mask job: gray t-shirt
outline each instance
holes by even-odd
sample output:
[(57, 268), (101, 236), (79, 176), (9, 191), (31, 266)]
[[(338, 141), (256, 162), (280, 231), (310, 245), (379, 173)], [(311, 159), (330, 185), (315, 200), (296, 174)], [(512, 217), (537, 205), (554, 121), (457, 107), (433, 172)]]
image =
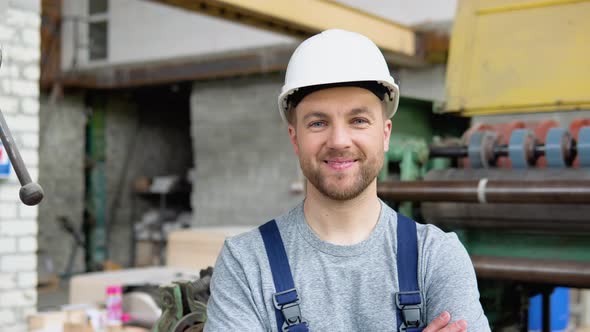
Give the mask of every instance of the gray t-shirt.
[[(321, 240), (306, 223), (302, 204), (276, 219), (287, 253), (296, 288), (301, 299), (302, 316), (308, 321), (310, 331), (395, 331), (397, 326), (394, 293), (398, 291), (396, 252), (397, 213), (383, 202), (379, 221), (367, 240), (348, 246), (336, 245)], [(275, 289), (269, 264), (260, 232), (256, 229), (227, 240), (217, 261), (211, 284), (211, 297), (208, 304), (208, 320), (205, 327), (206, 332), (229, 331), (277, 331), (275, 313), (272, 299)], [(487, 319), (481, 307), (475, 274), (468, 254), (454, 233), (445, 233), (435, 226), (417, 224), (418, 245), (418, 274), (419, 284), (425, 304), (422, 317), (424, 322), (430, 322), (445, 310), (451, 313), (452, 320), (465, 319), (468, 323), (468, 330), (479, 332), (490, 331)]]

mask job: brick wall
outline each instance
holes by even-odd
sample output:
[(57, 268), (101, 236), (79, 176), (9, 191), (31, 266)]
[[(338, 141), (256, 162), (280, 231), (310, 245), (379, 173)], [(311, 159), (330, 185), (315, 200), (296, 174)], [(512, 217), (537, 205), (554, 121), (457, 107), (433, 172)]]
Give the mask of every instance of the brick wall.
[[(24, 160), (34, 181), (38, 175), (39, 90), (38, 86), (40, 51), (40, 0), (1, 0), (0, 5), (0, 42), (3, 52), (3, 59), (0, 71), (0, 107), (19, 147)], [(19, 200), (18, 193), (20, 186), (14, 172), (9, 179), (0, 180), (0, 331), (26, 331), (26, 317), (35, 311), (37, 299), (36, 289), (37, 277), (36, 271), (37, 261), (36, 253), (37, 247), (37, 208), (24, 206)]]

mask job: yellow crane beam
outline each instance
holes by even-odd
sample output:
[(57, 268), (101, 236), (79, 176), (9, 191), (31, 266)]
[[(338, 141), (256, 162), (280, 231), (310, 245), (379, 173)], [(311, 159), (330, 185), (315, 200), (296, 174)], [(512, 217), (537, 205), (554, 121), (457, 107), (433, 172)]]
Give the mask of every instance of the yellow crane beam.
[(299, 37), (306, 37), (330, 28), (339, 28), (359, 32), (372, 39), (384, 52), (389, 61), (403, 65), (421, 65), (426, 63), (424, 53), (425, 48), (420, 46), (421, 36), (411, 28), (333, 1), (325, 0), (247, 0), (152, 0), (156, 2), (211, 15), (250, 25)]

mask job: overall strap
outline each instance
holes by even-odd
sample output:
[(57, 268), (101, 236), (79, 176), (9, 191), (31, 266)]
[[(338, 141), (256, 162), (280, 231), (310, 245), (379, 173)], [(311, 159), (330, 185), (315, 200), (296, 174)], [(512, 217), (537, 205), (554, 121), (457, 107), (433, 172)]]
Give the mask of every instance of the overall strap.
[(420, 332), (424, 329), (421, 317), (423, 305), (422, 304), (422, 297), (418, 285), (418, 250), (416, 225), (413, 220), (398, 213), (397, 214), (397, 267), (399, 283), (399, 292), (395, 293), (395, 297), (397, 313), (397, 332)]
[(309, 332), (307, 323), (302, 317), (299, 305), (300, 301), (297, 291), (294, 284), (288, 259), (280, 233), (275, 220), (272, 220), (259, 227), (264, 244), (271, 270), (276, 292), (273, 296), (273, 304), (275, 308), (275, 312), (278, 330), (280, 332)]

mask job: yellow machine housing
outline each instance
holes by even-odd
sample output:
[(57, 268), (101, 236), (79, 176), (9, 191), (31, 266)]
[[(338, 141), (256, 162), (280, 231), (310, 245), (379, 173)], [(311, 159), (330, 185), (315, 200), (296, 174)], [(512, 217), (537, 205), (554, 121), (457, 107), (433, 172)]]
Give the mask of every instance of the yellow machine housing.
[(447, 76), (446, 97), (446, 112), (460, 112), (466, 116), (490, 114), (590, 109), (590, 0), (460, 0), (452, 34)]

